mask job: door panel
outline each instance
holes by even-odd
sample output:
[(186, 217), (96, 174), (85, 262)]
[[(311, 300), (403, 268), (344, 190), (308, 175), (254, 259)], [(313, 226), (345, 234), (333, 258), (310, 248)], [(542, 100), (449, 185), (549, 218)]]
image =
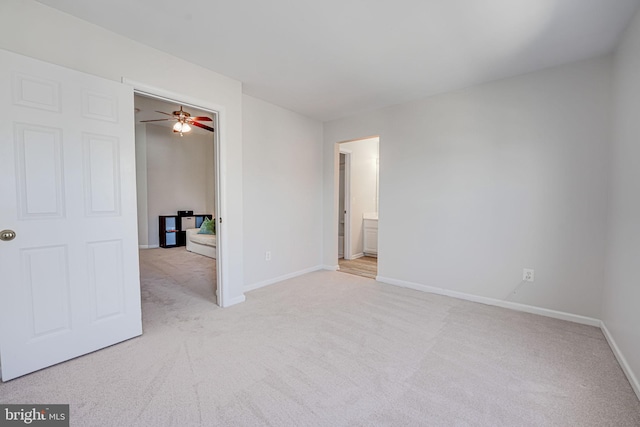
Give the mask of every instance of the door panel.
[(23, 281), (28, 297), (28, 318), (31, 327), (28, 336), (30, 340), (47, 337), (47, 336), (69, 330), (71, 326), (69, 299), (70, 292), (69, 285), (69, 278), (67, 273), (69, 265), (66, 246), (52, 246), (54, 247), (23, 249), (20, 253)]
[(15, 147), (16, 151), (15, 162), (18, 173), (16, 177), (18, 190), (20, 219), (51, 217), (49, 218), (62, 218), (64, 211), (63, 184), (62, 179), (62, 134), (61, 129), (51, 128), (20, 123), (14, 123)]
[(124, 291), (125, 283), (123, 279), (123, 267), (124, 261), (122, 257), (122, 240), (113, 240), (115, 241), (92, 242), (87, 245), (88, 252), (89, 272), (89, 283), (92, 291), (91, 298), (93, 309), (92, 321), (104, 320), (124, 314)]
[(0, 229), (11, 229), (17, 233), (13, 241), (0, 241), (0, 357), (3, 381), (106, 347), (141, 334), (141, 321), (136, 212), (133, 106), (133, 90), (128, 86), (0, 50), (0, 198)]
[(108, 215), (119, 216), (120, 212), (119, 143), (118, 139), (105, 135), (97, 135), (83, 133), (85, 184), (86, 193), (85, 195), (87, 215), (91, 216)]

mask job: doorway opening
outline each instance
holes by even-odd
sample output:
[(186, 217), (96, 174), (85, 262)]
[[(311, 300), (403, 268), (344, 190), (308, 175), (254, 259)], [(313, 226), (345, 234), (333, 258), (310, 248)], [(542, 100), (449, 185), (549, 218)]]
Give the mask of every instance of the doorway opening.
[(338, 143), (337, 163), (340, 171), (337, 175), (338, 201), (338, 209), (336, 213), (338, 221), (338, 233), (337, 238), (339, 271), (371, 278), (377, 277), (378, 233), (379, 136), (343, 142)]
[(154, 283), (160, 281), (166, 286), (180, 287), (182, 293), (221, 305), (221, 274), (218, 261), (220, 252), (218, 236), (221, 228), (216, 226), (219, 216), (219, 180), (218, 112), (188, 103), (135, 90), (135, 126), (138, 217), (138, 235), (140, 251), (141, 282), (144, 297), (150, 290), (144, 288), (146, 275), (153, 276)]

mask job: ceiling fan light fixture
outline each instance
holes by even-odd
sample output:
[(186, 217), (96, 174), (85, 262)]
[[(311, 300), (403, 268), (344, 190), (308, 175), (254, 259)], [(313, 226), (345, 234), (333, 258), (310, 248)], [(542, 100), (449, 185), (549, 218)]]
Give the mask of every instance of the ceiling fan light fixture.
[(181, 137), (183, 133), (185, 133), (191, 131), (191, 126), (185, 122), (179, 121), (178, 122), (174, 124), (173, 129), (174, 132), (179, 132)]

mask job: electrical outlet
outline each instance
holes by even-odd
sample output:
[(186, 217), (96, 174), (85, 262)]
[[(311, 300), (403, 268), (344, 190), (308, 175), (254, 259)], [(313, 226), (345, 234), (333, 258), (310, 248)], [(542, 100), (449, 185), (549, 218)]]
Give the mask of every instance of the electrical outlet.
[(532, 269), (524, 268), (523, 271), (523, 276), (522, 280), (524, 281), (533, 282), (534, 280), (534, 270)]
[(265, 254), (265, 261), (270, 261), (271, 259), (271, 253), (270, 251), (266, 251)]

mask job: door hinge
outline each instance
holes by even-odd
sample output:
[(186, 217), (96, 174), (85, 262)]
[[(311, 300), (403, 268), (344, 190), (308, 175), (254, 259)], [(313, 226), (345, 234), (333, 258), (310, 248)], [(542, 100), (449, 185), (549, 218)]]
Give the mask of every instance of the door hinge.
[(219, 223), (222, 224), (222, 219), (220, 216), (219, 221)]

